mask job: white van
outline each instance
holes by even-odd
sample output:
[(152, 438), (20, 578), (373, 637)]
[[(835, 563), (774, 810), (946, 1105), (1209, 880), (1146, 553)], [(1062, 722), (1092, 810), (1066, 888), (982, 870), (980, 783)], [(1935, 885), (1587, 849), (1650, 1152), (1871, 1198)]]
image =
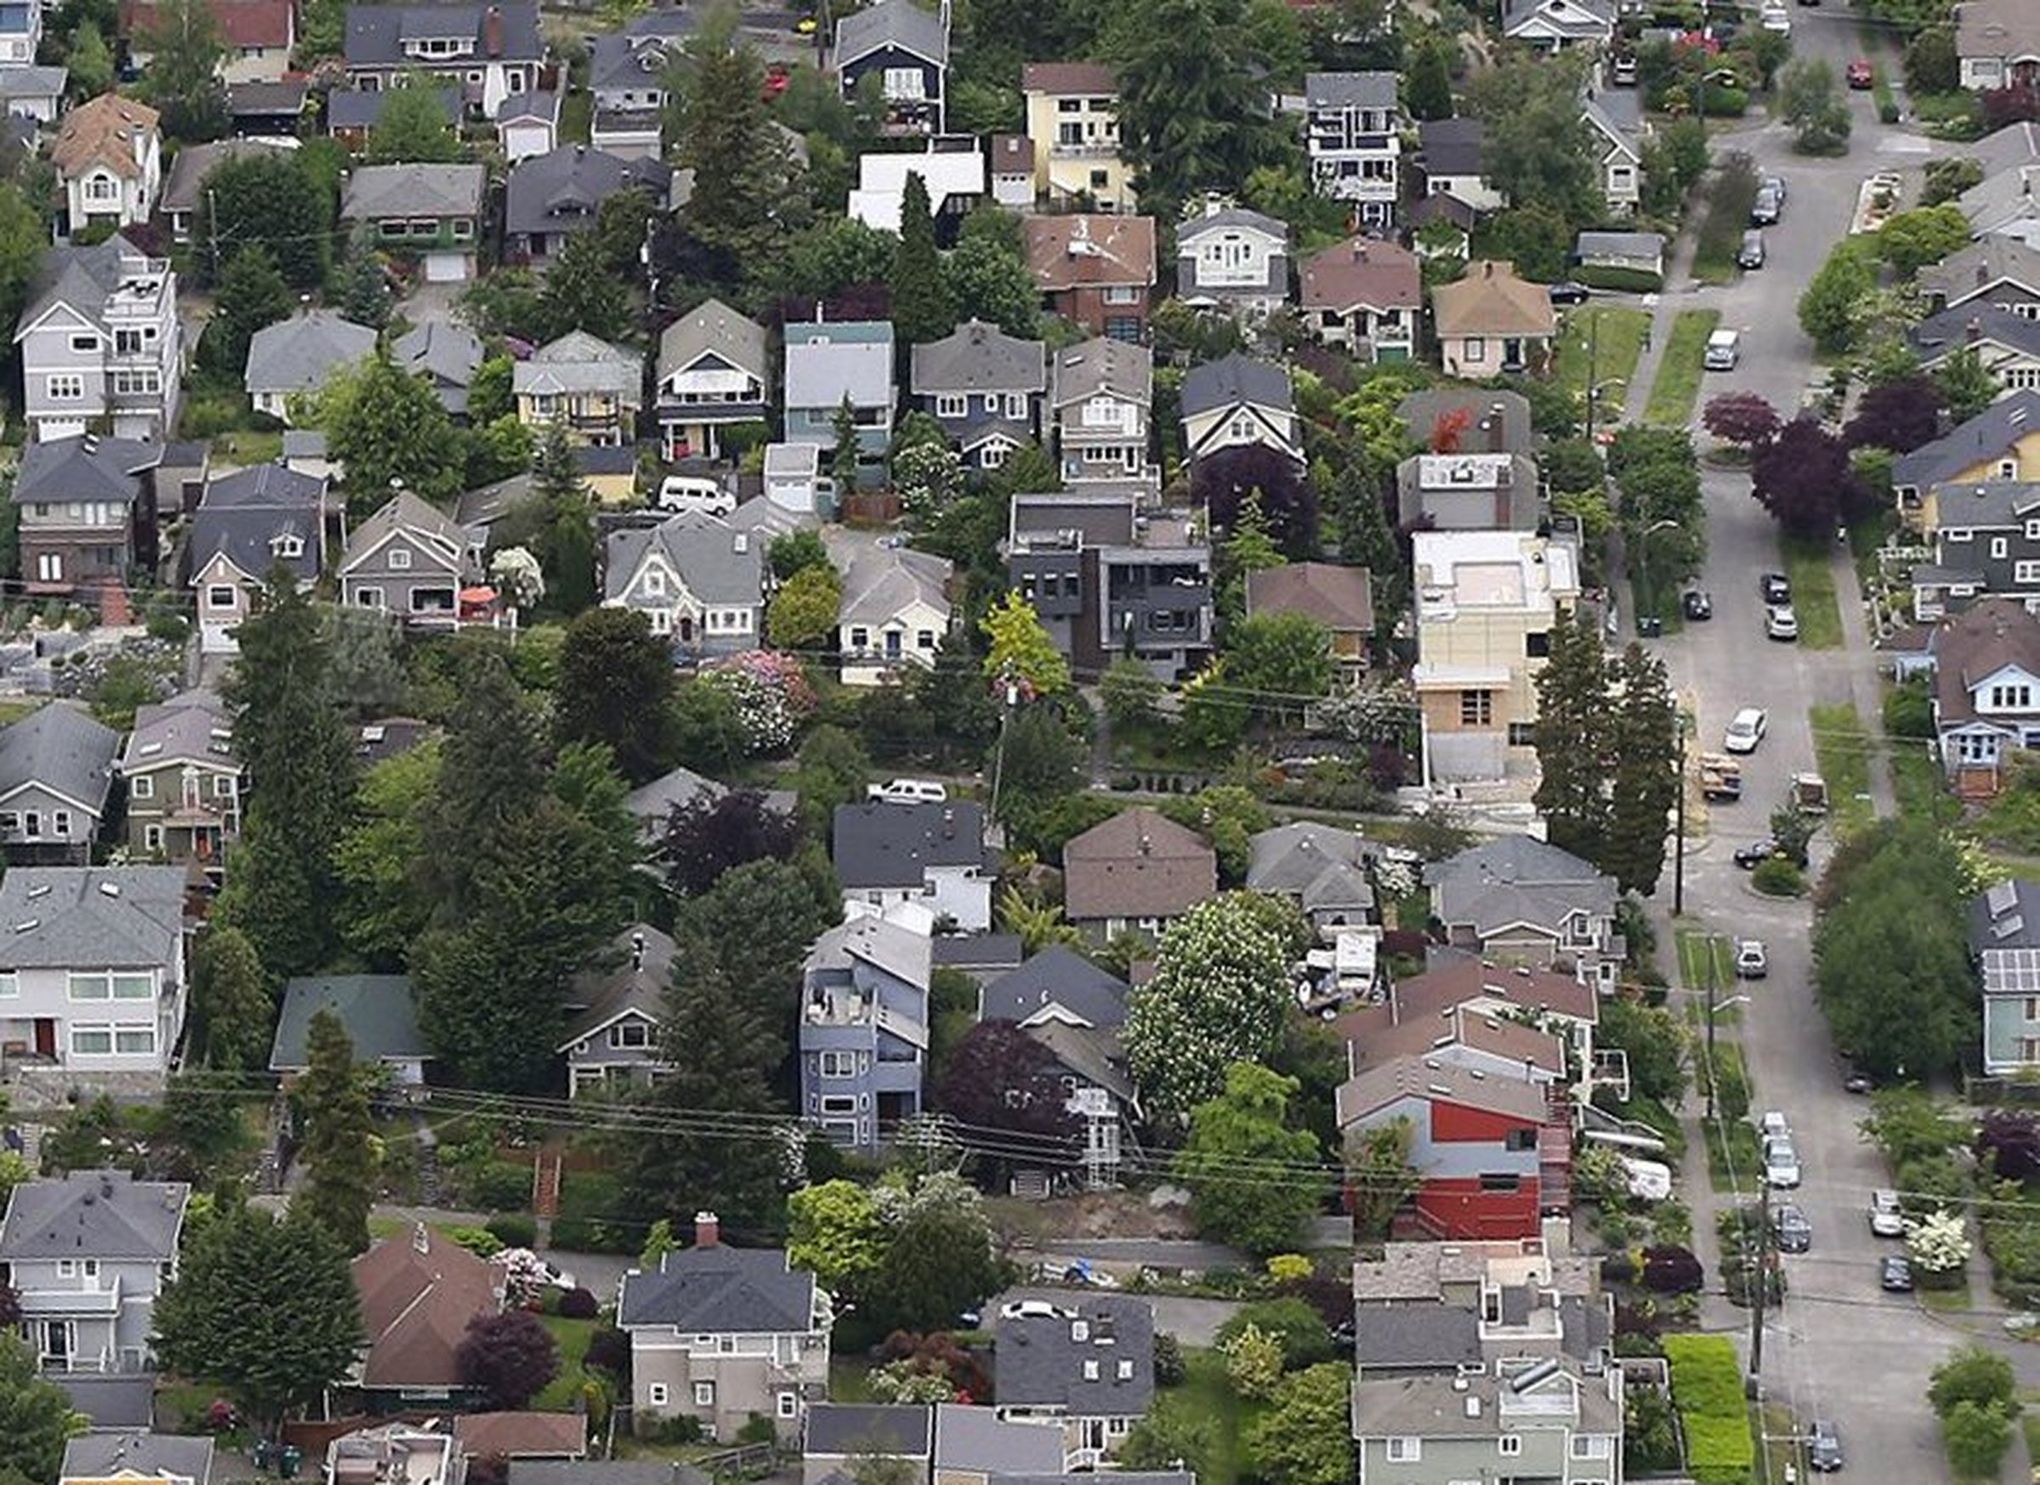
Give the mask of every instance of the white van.
[(1703, 361), (1704, 369), (1712, 371), (1725, 371), (1735, 369), (1739, 362), (1740, 350), (1739, 332), (1725, 329), (1712, 332), (1706, 344)]
[(869, 785), (867, 791), (868, 801), (909, 804), (946, 802), (948, 797), (946, 786), (937, 781), (907, 778), (899, 778), (882, 785)]
[(734, 511), (736, 503), (735, 495), (714, 479), (698, 476), (670, 475), (661, 482), (656, 501), (660, 509), (677, 513), (694, 513), (726, 518)]

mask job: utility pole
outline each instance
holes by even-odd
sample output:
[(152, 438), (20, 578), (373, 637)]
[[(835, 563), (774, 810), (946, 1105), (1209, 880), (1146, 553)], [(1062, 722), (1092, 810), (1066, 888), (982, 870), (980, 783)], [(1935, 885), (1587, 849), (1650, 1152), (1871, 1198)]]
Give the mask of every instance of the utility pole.
[(1748, 1394), (1754, 1399), (1760, 1396), (1765, 1312), (1768, 1286), (1770, 1190), (1769, 1181), (1759, 1177), (1759, 1220), (1755, 1241), (1755, 1266), (1751, 1305), (1752, 1321)]
[(1707, 938), (1708, 968), (1707, 983), (1704, 987), (1707, 1070), (1706, 1085), (1706, 1123), (1711, 1126), (1716, 1120), (1716, 1026), (1718, 1007), (1716, 992), (1712, 979), (1714, 963), (1714, 941), (1711, 935)]
[[(1687, 718), (1683, 711), (1678, 710), (1675, 702), (1675, 716), (1677, 728), (1677, 776), (1675, 802), (1674, 871), (1673, 913), (1675, 917), (1683, 915), (1683, 891), (1684, 887), (1683, 848), (1685, 834), (1686, 750)], [(1712, 1018), (1710, 1013), (1709, 1029), (1712, 1030)], [(1710, 943), (1710, 967), (1712, 962)]]
[(1597, 369), (1598, 315), (1590, 312), (1588, 346), (1589, 363), (1586, 384), (1585, 432), (1586, 441), (1591, 445), (1593, 441), (1597, 387), (1596, 383)]

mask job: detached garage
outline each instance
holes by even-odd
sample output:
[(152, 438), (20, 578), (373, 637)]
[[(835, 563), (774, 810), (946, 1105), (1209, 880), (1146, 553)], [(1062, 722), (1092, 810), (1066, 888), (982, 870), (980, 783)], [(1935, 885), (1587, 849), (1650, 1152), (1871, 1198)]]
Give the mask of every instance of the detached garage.
[(360, 167), (351, 175), (342, 198), (341, 222), (367, 229), (380, 250), (417, 261), (429, 282), (460, 282), (473, 278), (486, 177), (480, 163), (455, 164), (402, 164)]

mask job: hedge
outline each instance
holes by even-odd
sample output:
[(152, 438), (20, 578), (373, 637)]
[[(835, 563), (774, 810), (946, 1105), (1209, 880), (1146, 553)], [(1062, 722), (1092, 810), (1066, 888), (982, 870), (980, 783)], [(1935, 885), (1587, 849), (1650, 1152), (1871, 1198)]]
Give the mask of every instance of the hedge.
[(1740, 1364), (1732, 1342), (1722, 1335), (1666, 1335), (1663, 1346), (1670, 1369), (1674, 1403), (1680, 1415), (1687, 1447), (1687, 1465), (1701, 1485), (1725, 1485), (1746, 1480), (1756, 1458)]
[(1579, 281), (1591, 287), (1615, 291), (1645, 293), (1661, 291), (1663, 282), (1661, 276), (1646, 270), (1612, 265), (1582, 265), (1574, 275)]

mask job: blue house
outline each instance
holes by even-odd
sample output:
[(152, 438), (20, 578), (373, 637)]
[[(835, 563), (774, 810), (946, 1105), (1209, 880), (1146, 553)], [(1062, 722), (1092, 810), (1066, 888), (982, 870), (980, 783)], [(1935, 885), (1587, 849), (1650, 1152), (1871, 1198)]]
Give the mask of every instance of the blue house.
[(2040, 882), (2016, 877), (1995, 885), (1972, 901), (1968, 944), (1978, 969), (1982, 989), (1983, 1069), (1986, 1076), (2025, 1075), (2040, 1067)]
[(882, 131), (893, 136), (945, 133), (945, 98), (950, 46), (949, 7), (945, 4), (939, 12), (923, 8), (913, 0), (880, 0), (875, 4), (845, 16), (837, 25), (834, 49), (835, 68), (846, 99), (855, 100), (865, 91), (868, 77), (883, 106)]
[(795, 322), (785, 325), (785, 442), (820, 447), (825, 469), (837, 441), (836, 420), (847, 399), (855, 422), (859, 449), (858, 484), (871, 487), (883, 482), (886, 456), (893, 437), (895, 403), (893, 326), (887, 321)]
[(804, 963), (799, 1048), (803, 1116), (837, 1145), (873, 1154), (899, 1121), (921, 1113), (929, 1026), (929, 988), (932, 969), (932, 915), (918, 904), (902, 903), (881, 912), (865, 912), (822, 934)]

